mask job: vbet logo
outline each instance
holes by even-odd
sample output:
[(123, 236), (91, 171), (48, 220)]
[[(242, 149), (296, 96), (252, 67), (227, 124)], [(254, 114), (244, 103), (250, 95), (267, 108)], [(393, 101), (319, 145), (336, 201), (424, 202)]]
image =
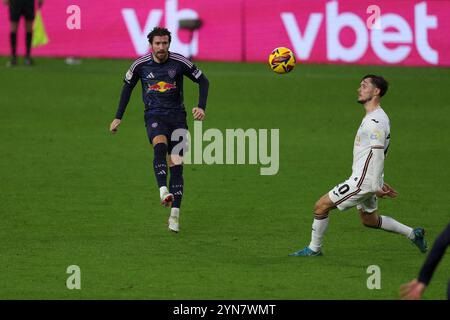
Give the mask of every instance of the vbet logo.
[(179, 21), (185, 19), (198, 19), (199, 17), (198, 13), (194, 10), (185, 8), (185, 9), (178, 10), (178, 0), (165, 0), (165, 12), (160, 9), (151, 9), (143, 28), (140, 26), (135, 9), (131, 8), (123, 8), (121, 11), (122, 15), (135, 50), (138, 55), (143, 55), (147, 53), (149, 49), (147, 34), (156, 26), (160, 26), (161, 25), (163, 13), (165, 14), (165, 27), (169, 29), (172, 35), (171, 46), (171, 51), (179, 53), (185, 56), (193, 55), (194, 56), (198, 54), (198, 32), (194, 31), (192, 39), (190, 43), (182, 43), (178, 37)]
[[(392, 1), (386, 0), (373, 1), (343, 0), (315, 0), (296, 1), (292, 0), (280, 0), (276, 9), (264, 10), (264, 6), (258, 11), (244, 10), (241, 14), (249, 19), (243, 19), (238, 23), (246, 23), (239, 30), (244, 27), (248, 39), (258, 39), (262, 25), (255, 23), (263, 18), (266, 26), (270, 26), (271, 32), (265, 33), (264, 37), (269, 42), (279, 42), (278, 31), (272, 28), (281, 28), (299, 60), (316, 62), (318, 55), (329, 62), (372, 63), (379, 59), (384, 63), (393, 64), (405, 62), (416, 64), (427, 64), (438, 65), (443, 60), (448, 61), (446, 48), (448, 41), (436, 33), (440, 27), (442, 33), (449, 27), (439, 8), (447, 7), (434, 1), (399, 1), (399, 6), (395, 6)], [(160, 25), (167, 27), (172, 33), (171, 50), (187, 56), (196, 56), (209, 57), (209, 52), (199, 52), (199, 32), (195, 30), (189, 43), (181, 42), (179, 35), (179, 21), (185, 19), (203, 19), (206, 25), (212, 25), (217, 19), (218, 13), (212, 4), (204, 0), (198, 1), (194, 5), (203, 5), (212, 9), (202, 12), (202, 16), (193, 8), (179, 8), (179, 0), (164, 0), (164, 9), (150, 7), (145, 22), (140, 23), (137, 16), (137, 8), (121, 8), (120, 11), (136, 54), (142, 55), (148, 52), (149, 48), (146, 36), (153, 27)], [(251, 61), (259, 61), (262, 48), (261, 42), (247, 44), (245, 48), (235, 44), (227, 46), (228, 37), (223, 38), (224, 51), (245, 50), (249, 55)], [(207, 42), (215, 41), (220, 35), (211, 32), (210, 28), (203, 28), (201, 40)], [(354, 35), (352, 44), (343, 43), (342, 35), (347, 34), (350, 29)], [(248, 6), (260, 4), (255, 0), (247, 0)], [(307, 18), (300, 19), (296, 13), (303, 16)], [(260, 0), (261, 5), (269, 0)]]
[[(309, 60), (313, 48), (316, 43), (318, 33), (325, 16), (326, 40), (326, 52), (328, 60), (333, 61), (355, 62), (364, 57), (370, 44), (376, 56), (386, 63), (400, 63), (410, 55), (414, 44), (421, 58), (429, 64), (439, 64), (439, 53), (430, 46), (428, 39), (428, 30), (438, 28), (437, 16), (427, 14), (427, 3), (423, 1), (414, 5), (414, 19), (413, 26), (401, 15), (382, 11), (384, 7), (380, 6), (379, 18), (374, 28), (368, 28), (366, 22), (373, 19), (373, 15), (360, 17), (354, 12), (339, 12), (339, 1), (330, 1), (325, 4), (325, 13), (311, 13), (302, 31), (293, 12), (284, 12), (280, 14), (284, 26), (297, 56), (303, 60)], [(340, 32), (345, 28), (351, 28), (357, 37), (351, 47), (343, 46), (339, 39)], [(367, 13), (372, 12), (367, 9)]]

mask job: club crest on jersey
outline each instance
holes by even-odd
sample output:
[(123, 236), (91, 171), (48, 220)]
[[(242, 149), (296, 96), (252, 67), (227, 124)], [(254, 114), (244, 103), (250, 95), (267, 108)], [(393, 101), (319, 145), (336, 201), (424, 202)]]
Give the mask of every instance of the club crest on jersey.
[(165, 92), (177, 88), (176, 86), (176, 82), (172, 83), (174, 84), (163, 82), (165, 81), (160, 81), (152, 85), (149, 84), (148, 87), (148, 91), (151, 92)]
[(152, 128), (156, 128), (158, 125), (158, 123), (156, 122), (152, 123), (151, 126)]
[(374, 131), (372, 134), (371, 132), (370, 139), (374, 140), (378, 140), (380, 138), (381, 134), (379, 131)]
[(172, 78), (174, 78), (176, 75), (176, 70), (174, 69), (169, 69), (168, 71), (168, 75)]

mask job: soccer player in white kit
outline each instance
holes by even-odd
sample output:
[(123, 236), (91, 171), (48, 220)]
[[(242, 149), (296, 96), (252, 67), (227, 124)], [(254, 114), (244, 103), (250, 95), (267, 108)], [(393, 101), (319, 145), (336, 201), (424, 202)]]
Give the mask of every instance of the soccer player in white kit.
[(385, 94), (388, 88), (388, 83), (383, 77), (375, 75), (366, 75), (361, 81), (358, 91), (358, 103), (363, 104), (366, 114), (357, 132), (354, 144), (353, 155), (352, 175), (345, 181), (339, 184), (318, 200), (315, 205), (311, 241), (307, 247), (289, 255), (292, 256), (322, 256), (322, 241), (329, 222), (328, 213), (335, 208), (343, 211), (356, 206), (359, 212), (363, 225), (373, 228), (379, 228), (384, 230), (401, 234), (408, 238), (423, 252), (427, 252), (427, 245), (424, 238), (425, 230), (420, 227), (414, 229), (401, 223), (390, 217), (377, 214), (377, 198), (389, 197), (395, 198), (398, 193), (383, 180), (384, 161), (389, 147), (390, 139), (390, 125), (389, 118), (380, 105), (380, 100)]

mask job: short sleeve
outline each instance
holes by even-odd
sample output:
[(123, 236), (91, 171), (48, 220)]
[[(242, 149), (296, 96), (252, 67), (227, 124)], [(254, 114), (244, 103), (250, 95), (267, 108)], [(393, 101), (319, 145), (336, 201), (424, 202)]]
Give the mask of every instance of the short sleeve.
[(378, 120), (374, 119), (370, 119), (367, 124), (365, 130), (368, 137), (369, 143), (372, 146), (384, 146), (385, 144), (386, 136), (384, 128), (382, 122)]

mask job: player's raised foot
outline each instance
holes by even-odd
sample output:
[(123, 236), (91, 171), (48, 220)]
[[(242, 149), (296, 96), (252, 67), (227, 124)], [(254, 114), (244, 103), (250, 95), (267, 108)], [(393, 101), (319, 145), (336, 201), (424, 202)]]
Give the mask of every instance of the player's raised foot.
[(162, 197), (161, 200), (161, 205), (165, 207), (170, 207), (172, 203), (174, 200), (174, 195), (170, 193), (168, 193)]
[(322, 252), (320, 251), (314, 251), (308, 247), (305, 247), (305, 248), (290, 254), (288, 255), (291, 256), (322, 256)]
[(161, 187), (160, 189), (160, 193), (161, 205), (165, 207), (170, 207), (171, 205), (174, 200), (174, 195), (168, 191), (167, 187)]
[(422, 253), (424, 253), (428, 251), (427, 243), (424, 237), (425, 235), (425, 231), (423, 228), (419, 227), (418, 227), (413, 230), (413, 232), (415, 237), (411, 240), (413, 244), (417, 246)]
[(179, 231), (179, 208), (172, 208), (171, 211), (168, 222), (168, 230), (173, 232), (178, 233)]

